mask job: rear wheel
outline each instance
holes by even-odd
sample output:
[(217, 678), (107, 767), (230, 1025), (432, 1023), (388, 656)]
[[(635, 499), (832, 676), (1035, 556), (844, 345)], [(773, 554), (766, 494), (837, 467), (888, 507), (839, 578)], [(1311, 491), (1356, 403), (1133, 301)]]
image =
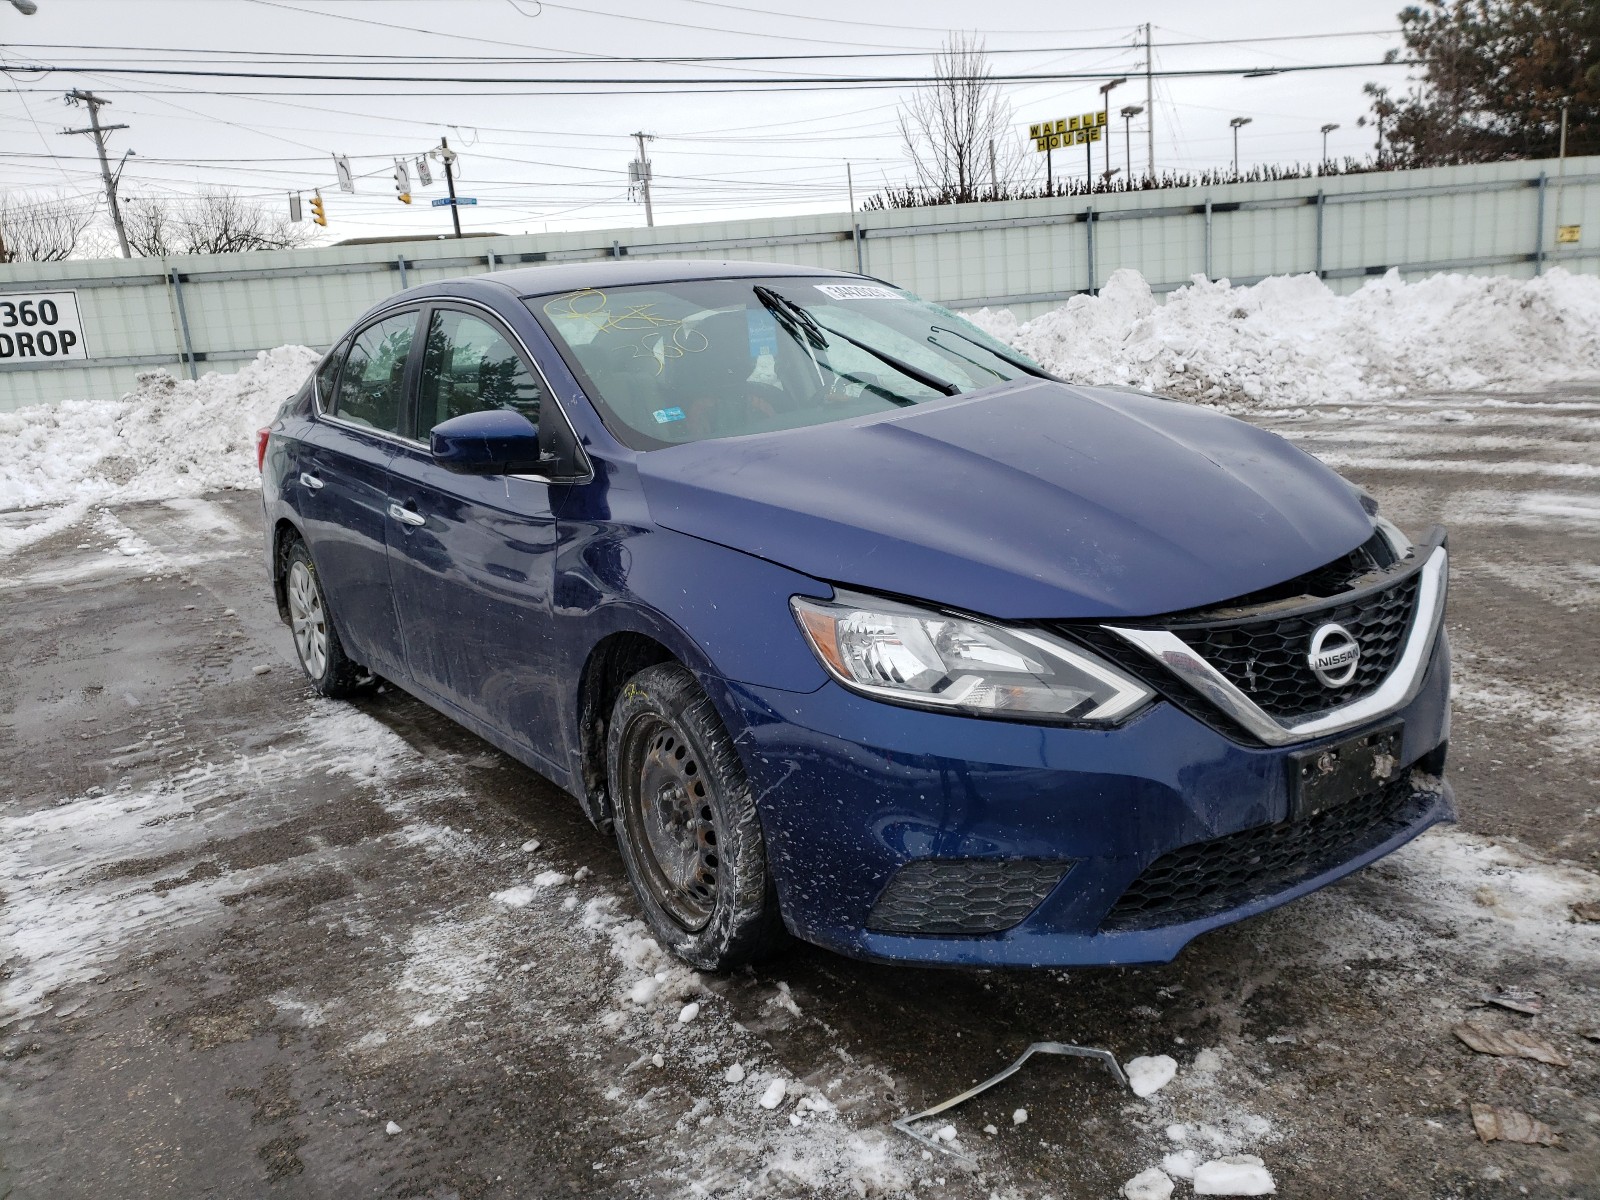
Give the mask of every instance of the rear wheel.
[(345, 654), (314, 564), (304, 543), (297, 538), (286, 552), (285, 590), (291, 631), (300, 665), (316, 691), (330, 698), (346, 698), (366, 689), (372, 682), (370, 675)]
[(784, 943), (785, 935), (768, 869), (761, 829), (750, 787), (731, 742), (711, 704), (690, 673), (677, 663), (652, 666), (628, 681), (617, 700), (609, 730), (607, 754), (617, 838), (629, 877), (658, 941), (691, 964), (704, 970), (725, 971), (768, 955)]

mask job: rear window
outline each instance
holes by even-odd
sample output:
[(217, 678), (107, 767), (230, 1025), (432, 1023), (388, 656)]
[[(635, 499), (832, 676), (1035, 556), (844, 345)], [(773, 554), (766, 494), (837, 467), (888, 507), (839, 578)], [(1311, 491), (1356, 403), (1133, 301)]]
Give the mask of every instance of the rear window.
[(341, 419), (388, 433), (401, 434), (404, 402), (404, 376), (417, 321), (417, 312), (410, 311), (377, 322), (356, 335), (340, 374), (334, 414)]

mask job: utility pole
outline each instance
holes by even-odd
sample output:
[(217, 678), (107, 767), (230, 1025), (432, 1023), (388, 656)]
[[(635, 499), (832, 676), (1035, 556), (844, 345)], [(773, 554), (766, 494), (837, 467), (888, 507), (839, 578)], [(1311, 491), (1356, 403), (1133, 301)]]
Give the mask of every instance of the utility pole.
[(864, 274), (861, 238), (861, 228), (857, 217), (856, 204), (854, 196), (852, 164), (847, 160), (846, 164), (847, 174), (847, 186), (851, 215), (852, 234), (856, 263), (856, 274)]
[(1147, 115), (1147, 142), (1148, 158), (1147, 171), (1149, 176), (1153, 181), (1155, 173), (1153, 88), (1153, 64), (1152, 27), (1147, 21), (1145, 29), (1146, 69), (1146, 100), (1145, 111)]
[(110, 132), (129, 129), (125, 124), (102, 126), (98, 118), (99, 108), (111, 102), (79, 89), (75, 89), (66, 95), (68, 105), (83, 105), (88, 108), (90, 124), (88, 128), (62, 130), (63, 135), (92, 135), (96, 144), (108, 205), (123, 257), (129, 260), (132, 256), (117, 198), (117, 186), (121, 170), (120, 164), (115, 178), (110, 170), (106, 148), (106, 137)]
[(453, 165), (456, 155), (448, 146), (448, 139), (441, 136), (440, 155), (444, 165), (455, 239), (460, 239), (462, 235), (454, 180)]
[(630, 136), (635, 138), (638, 149), (638, 157), (633, 165), (630, 173), (640, 189), (646, 213), (647, 227), (653, 227), (653, 211), (650, 187), (651, 166), (645, 152), (645, 141), (652, 140), (654, 135), (636, 132)]
[(1320, 131), (1322, 135), (1322, 165), (1325, 173), (1328, 165), (1328, 160), (1327, 141), (1329, 133), (1340, 128), (1340, 125), (1336, 123), (1329, 123), (1321, 126)]

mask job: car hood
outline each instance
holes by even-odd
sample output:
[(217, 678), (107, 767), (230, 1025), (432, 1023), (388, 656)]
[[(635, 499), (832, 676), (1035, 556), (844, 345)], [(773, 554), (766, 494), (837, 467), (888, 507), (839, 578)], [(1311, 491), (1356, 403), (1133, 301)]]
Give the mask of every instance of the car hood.
[(772, 433), (697, 442), (641, 454), (636, 462), (652, 518), (664, 527), (750, 553), (824, 581), (925, 600), (1003, 619), (1141, 617), (1213, 604), (1283, 581), (1332, 561), (1370, 538), (1373, 526), (1354, 489), (1328, 468), (1275, 435), (1207, 409), (1128, 392), (1028, 381), (873, 416)]

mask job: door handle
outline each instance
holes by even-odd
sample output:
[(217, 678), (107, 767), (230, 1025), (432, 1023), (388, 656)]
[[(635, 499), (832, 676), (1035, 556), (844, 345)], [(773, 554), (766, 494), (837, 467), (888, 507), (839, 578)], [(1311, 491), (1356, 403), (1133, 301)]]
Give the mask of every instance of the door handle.
[(426, 522), (426, 518), (421, 514), (411, 509), (403, 507), (396, 503), (391, 503), (387, 511), (391, 517), (409, 526), (418, 527), (423, 526)]
[(323, 481), (319, 478), (309, 473), (302, 472), (299, 477), (299, 481), (302, 486), (312, 490), (320, 490), (324, 485)]

